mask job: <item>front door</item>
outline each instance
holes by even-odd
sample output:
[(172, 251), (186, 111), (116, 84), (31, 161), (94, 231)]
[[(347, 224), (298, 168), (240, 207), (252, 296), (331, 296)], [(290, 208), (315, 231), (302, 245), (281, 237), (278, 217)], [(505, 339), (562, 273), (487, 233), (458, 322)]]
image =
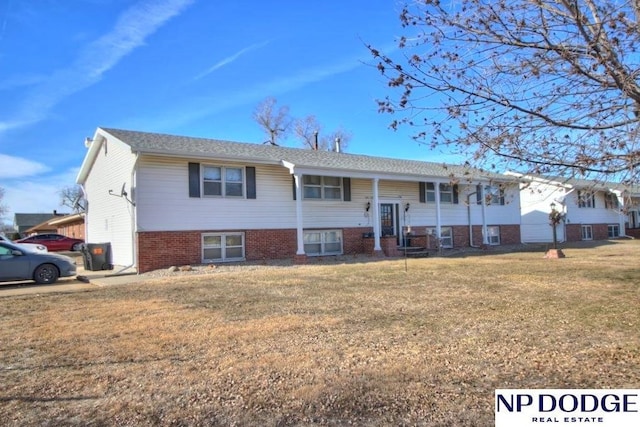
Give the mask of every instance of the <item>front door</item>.
[(391, 203), (381, 203), (380, 206), (381, 235), (382, 236), (388, 236), (397, 235), (397, 204)]

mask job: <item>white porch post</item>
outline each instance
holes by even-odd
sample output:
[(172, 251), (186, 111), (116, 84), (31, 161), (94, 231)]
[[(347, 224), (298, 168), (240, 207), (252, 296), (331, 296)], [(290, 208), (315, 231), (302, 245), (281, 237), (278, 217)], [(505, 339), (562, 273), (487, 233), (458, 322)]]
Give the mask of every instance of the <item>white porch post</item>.
[(480, 198), (481, 202), (482, 224), (482, 231), (483, 245), (488, 245), (488, 232), (486, 220), (486, 207), (485, 190), (485, 186), (482, 184), (480, 184)]
[(435, 196), (436, 218), (436, 238), (441, 240), (441, 215), (440, 192), (440, 183), (436, 182), (434, 184)]
[(294, 176), (296, 196), (296, 220), (297, 242), (297, 250), (296, 255), (305, 255), (304, 247), (303, 228), (302, 196), (301, 185), (301, 181), (302, 175), (297, 172)]
[(374, 251), (381, 251), (381, 239), (380, 241), (381, 233), (380, 215), (379, 204), (379, 178), (375, 178), (372, 180), (373, 192), (373, 214), (374, 244)]
[(622, 236), (626, 236), (626, 229), (625, 225), (627, 217), (624, 212), (624, 198), (622, 194), (623, 193), (615, 193), (618, 201), (619, 217), (619, 235)]

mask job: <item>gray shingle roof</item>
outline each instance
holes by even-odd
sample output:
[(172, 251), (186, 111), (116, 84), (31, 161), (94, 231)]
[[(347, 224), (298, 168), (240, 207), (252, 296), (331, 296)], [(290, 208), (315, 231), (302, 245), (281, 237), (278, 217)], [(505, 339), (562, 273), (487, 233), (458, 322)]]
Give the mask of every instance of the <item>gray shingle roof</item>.
[(460, 179), (474, 179), (513, 180), (513, 177), (480, 171), (469, 167), (439, 163), (378, 157), (326, 151), (320, 151), (269, 145), (236, 142), (117, 129), (100, 128), (104, 131), (130, 146), (134, 152), (153, 154), (194, 157), (255, 161), (279, 164), (283, 161), (293, 163), (296, 167), (317, 168), (358, 172), (409, 175), (421, 177), (452, 177)]

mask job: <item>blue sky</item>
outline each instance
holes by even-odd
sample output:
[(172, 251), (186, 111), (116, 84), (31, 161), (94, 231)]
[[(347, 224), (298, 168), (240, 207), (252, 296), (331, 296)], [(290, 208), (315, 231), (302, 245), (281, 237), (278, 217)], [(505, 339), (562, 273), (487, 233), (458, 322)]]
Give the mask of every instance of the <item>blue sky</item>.
[[(59, 206), (58, 190), (73, 184), (85, 154), (84, 140), (100, 126), (259, 143), (266, 139), (251, 116), (256, 106), (268, 96), (276, 97), (278, 104), (288, 106), (293, 117), (315, 115), (327, 133), (341, 127), (353, 134), (347, 150), (353, 153), (436, 161), (448, 160), (440, 153), (435, 153), (409, 139), (410, 130), (389, 131), (390, 116), (378, 114), (375, 100), (389, 93), (384, 80), (371, 64), (371, 57), (364, 45), (368, 43), (387, 52), (395, 49), (395, 40), (402, 30), (398, 16), (401, 6), (394, 0), (299, 1), (207, 0), (0, 0), (0, 186), (5, 189), (4, 203), (10, 210), (4, 221), (11, 222), (15, 212), (69, 211)], [(292, 137), (283, 145), (300, 146)]]

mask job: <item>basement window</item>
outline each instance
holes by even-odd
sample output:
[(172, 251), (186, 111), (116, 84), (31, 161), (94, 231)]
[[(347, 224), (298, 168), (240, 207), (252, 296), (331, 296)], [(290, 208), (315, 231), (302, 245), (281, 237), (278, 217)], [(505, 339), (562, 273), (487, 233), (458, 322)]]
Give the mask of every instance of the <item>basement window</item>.
[[(442, 248), (453, 248), (453, 238), (452, 227), (441, 227), (441, 231), (440, 242)], [(437, 239), (436, 228), (427, 228), (427, 233), (430, 239)]]
[(214, 262), (245, 261), (245, 244), (244, 233), (208, 233), (202, 235), (202, 259), (203, 263)]
[(487, 229), (487, 240), (489, 245), (500, 245), (500, 227), (498, 226), (488, 226)]
[(343, 253), (342, 242), (342, 230), (313, 230), (304, 232), (304, 249), (306, 254), (310, 256), (333, 255), (339, 255)]

